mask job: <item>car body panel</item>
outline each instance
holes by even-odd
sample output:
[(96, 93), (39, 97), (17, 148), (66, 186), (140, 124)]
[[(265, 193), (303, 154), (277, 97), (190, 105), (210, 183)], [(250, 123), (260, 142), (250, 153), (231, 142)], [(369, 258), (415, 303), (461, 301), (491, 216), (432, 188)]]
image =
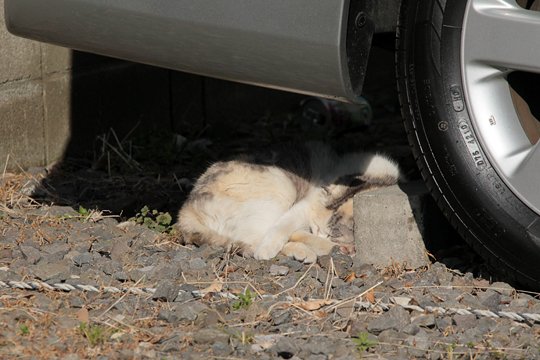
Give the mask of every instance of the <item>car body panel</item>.
[(360, 98), (373, 31), (393, 28), (398, 0), (182, 0), (4, 0), (6, 26), (10, 32), (20, 36), (85, 51), (197, 74), (353, 102)]

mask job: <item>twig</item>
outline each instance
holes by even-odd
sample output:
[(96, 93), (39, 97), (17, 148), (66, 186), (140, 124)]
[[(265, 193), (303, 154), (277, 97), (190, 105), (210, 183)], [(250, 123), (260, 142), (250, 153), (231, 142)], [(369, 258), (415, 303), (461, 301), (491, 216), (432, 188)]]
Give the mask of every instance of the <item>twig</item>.
[(327, 276), (325, 283), (325, 288), (324, 299), (327, 300), (329, 299), (330, 295), (331, 288), (335, 272), (335, 270), (334, 263), (332, 258), (330, 258), (330, 265), (328, 269)]
[(352, 300), (356, 299), (363, 296), (370, 291), (377, 287), (383, 283), (383, 281), (379, 281), (374, 285), (367, 289), (361, 293), (339, 301), (335, 304), (334, 304), (327, 308), (327, 312), (331, 311), (337, 307)]

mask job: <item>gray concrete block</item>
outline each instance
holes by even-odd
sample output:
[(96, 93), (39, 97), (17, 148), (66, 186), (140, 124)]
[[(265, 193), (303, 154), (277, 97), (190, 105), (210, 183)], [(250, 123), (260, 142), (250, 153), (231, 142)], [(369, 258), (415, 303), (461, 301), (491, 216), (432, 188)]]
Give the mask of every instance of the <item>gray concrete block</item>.
[(45, 137), (46, 141), (45, 146), (45, 153), (46, 163), (50, 164), (62, 159), (71, 136), (71, 77), (69, 73), (64, 74), (53, 78), (49, 78), (43, 82), (44, 93), (43, 97), (44, 105), (44, 117)]
[(433, 202), (423, 183), (416, 182), (407, 184), (379, 189), (374, 191), (357, 194), (354, 199), (354, 229), (356, 252), (355, 261), (361, 264), (368, 263), (380, 268), (384, 268), (394, 263), (405, 264), (407, 268), (415, 269), (429, 264), (425, 244), (423, 240), (433, 222), (446, 220), (427, 215), (429, 211), (437, 210), (432, 207)]
[(43, 73), (45, 76), (61, 72), (66, 72), (72, 69), (72, 50), (67, 48), (62, 47), (49, 44), (41, 43), (42, 55), (42, 65)]
[(7, 158), (9, 153), (11, 159), (8, 163), (8, 169), (13, 170), (18, 170), (17, 164), (24, 168), (30, 166), (45, 165), (44, 150), (44, 136), (42, 84), (38, 81), (21, 81), (13, 83), (7, 83), (0, 86), (0, 169), (4, 169)]
[(3, 9), (4, 7), (4, 0), (0, 0), (0, 84), (15, 80), (28, 79), (33, 79), (41, 76), (41, 60), (40, 43), (33, 41), (24, 39), (10, 34), (6, 29)]

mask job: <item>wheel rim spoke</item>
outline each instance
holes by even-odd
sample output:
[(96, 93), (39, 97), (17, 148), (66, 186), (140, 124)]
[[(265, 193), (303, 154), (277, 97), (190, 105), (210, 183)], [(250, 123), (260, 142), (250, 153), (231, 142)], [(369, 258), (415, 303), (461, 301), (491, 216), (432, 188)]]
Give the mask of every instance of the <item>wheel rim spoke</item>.
[(515, 1), (507, 0), (473, 0), (469, 9), (467, 24), (469, 34), (465, 40), (465, 46), (469, 49), (467, 61), (471, 62), (475, 61), (496, 67), (540, 73), (540, 12), (526, 10), (518, 6)]
[(514, 0), (469, 0), (462, 33), (462, 46), (461, 53), (464, 90), (472, 122), (486, 155), (495, 169), (509, 188), (524, 202), (540, 215), (540, 151), (537, 144), (532, 144), (524, 129), (516, 111), (506, 76), (513, 70), (517, 70), (540, 73), (540, 13), (520, 8)]
[(535, 204), (540, 202), (540, 193), (538, 183), (531, 182), (531, 179), (537, 179), (540, 172), (540, 150), (538, 144), (518, 155), (518, 158), (514, 158), (517, 165), (509, 178), (516, 188), (520, 189), (521, 193), (526, 196), (528, 202)]

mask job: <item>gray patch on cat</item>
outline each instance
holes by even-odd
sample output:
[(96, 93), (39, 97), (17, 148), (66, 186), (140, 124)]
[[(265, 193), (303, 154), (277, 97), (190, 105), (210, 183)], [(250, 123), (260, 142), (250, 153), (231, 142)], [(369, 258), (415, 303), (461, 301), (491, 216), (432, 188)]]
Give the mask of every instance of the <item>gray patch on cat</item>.
[(217, 162), (210, 167), (201, 177), (197, 182), (196, 187), (198, 189), (211, 186), (220, 177), (227, 174), (232, 172), (233, 170), (230, 163), (222, 162)]
[(353, 218), (344, 218), (340, 211), (335, 211), (332, 215), (328, 223), (329, 232), (329, 236), (330, 240), (338, 244), (343, 248), (344, 245), (348, 249), (347, 253), (354, 253), (354, 243), (353, 222)]
[(330, 210), (335, 210), (342, 205), (357, 193), (360, 192), (370, 190), (375, 188), (388, 186), (396, 184), (397, 180), (395, 177), (391, 176), (371, 177), (357, 174), (350, 174), (339, 177), (333, 184), (347, 186), (346, 189), (339, 194), (337, 194), (327, 203), (326, 208)]
[(195, 190), (191, 192), (191, 193), (188, 200), (190, 202), (197, 202), (208, 201), (212, 200), (214, 196), (215, 195), (210, 192), (206, 191), (197, 191)]
[(343, 217), (341, 213), (336, 211), (332, 215), (328, 222), (328, 227), (330, 230), (330, 237), (334, 238), (337, 237), (341, 236), (341, 233), (338, 227), (339, 222), (342, 218)]

